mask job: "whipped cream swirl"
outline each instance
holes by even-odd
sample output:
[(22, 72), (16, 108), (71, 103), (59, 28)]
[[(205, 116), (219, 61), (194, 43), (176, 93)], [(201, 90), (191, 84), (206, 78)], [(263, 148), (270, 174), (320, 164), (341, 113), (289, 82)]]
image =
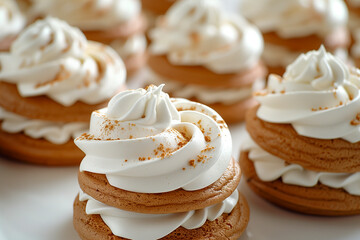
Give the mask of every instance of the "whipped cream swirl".
[(286, 1), (278, 0), (257, 0), (255, 5), (253, 0), (243, 0), (241, 7), (241, 12), (264, 32), (275, 32), (281, 37), (286, 38), (290, 38), (306, 36), (314, 34), (324, 37), (335, 29), (345, 27), (348, 20), (348, 10), (343, 0), (290, 0)]
[(309, 137), (321, 139), (332, 139), (341, 138), (353, 143), (360, 141), (360, 101), (359, 76), (349, 71), (349, 68), (339, 59), (329, 53), (328, 54), (322, 46), (318, 51), (311, 51), (306, 54), (302, 54), (295, 62), (288, 66), (283, 77), (274, 75), (270, 75), (267, 89), (263, 92), (258, 92), (254, 95), (261, 105), (257, 113), (258, 117), (265, 121), (276, 123), (290, 123), (294, 128), (298, 134)]
[(93, 104), (101, 102), (111, 97), (124, 83), (126, 74), (124, 65), (122, 61), (115, 51), (109, 47), (95, 42), (88, 42), (80, 30), (72, 27), (60, 20), (52, 18), (45, 18), (47, 19), (37, 21), (26, 29), (16, 40), (11, 47), (10, 53), (5, 53), (0, 55), (0, 77), (1, 81), (12, 83), (17, 85), (19, 93), (23, 97), (28, 97), (44, 95), (65, 106), (70, 106), (79, 100), (89, 104)]
[(80, 190), (79, 199), (81, 201), (87, 201), (86, 206), (86, 214), (99, 214), (105, 223), (111, 230), (114, 235), (125, 238), (137, 240), (144, 239), (153, 240), (162, 238), (175, 230), (181, 226), (187, 229), (195, 229), (200, 227), (208, 220), (213, 221), (224, 213), (230, 213), (236, 205), (238, 201), (239, 195), (237, 189), (230, 196), (220, 203), (202, 209), (179, 213), (167, 214), (144, 214), (126, 211), (106, 205), (94, 199), (90, 196)]
[(176, 99), (170, 100), (168, 95), (161, 91), (162, 87), (149, 86), (146, 90), (129, 90), (121, 93), (113, 98), (110, 102), (108, 108), (93, 112), (91, 119), (89, 135), (85, 135), (76, 139), (75, 143), (86, 155), (80, 166), (80, 171), (86, 171), (101, 174), (105, 174), (110, 185), (129, 191), (147, 193), (156, 193), (167, 192), (182, 188), (189, 191), (201, 189), (211, 184), (221, 177), (230, 162), (232, 147), (230, 132), (221, 117), (213, 110), (201, 104), (182, 99)]
[(1, 28), (0, 35), (0, 41), (10, 36), (12, 36), (16, 35), (22, 30), (26, 23), (26, 19), (25, 18), (18, 7), (16, 3), (16, 1), (10, 0), (2, 0), (0, 3), (0, 30)]
[(235, 73), (250, 68), (259, 61), (263, 48), (263, 40), (260, 32), (253, 26), (240, 17), (226, 12), (222, 9), (220, 1), (216, 0), (186, 0), (182, 1), (178, 1), (171, 7), (163, 18), (159, 20), (156, 28), (150, 32), (150, 36), (153, 42), (149, 50), (156, 55), (166, 54), (170, 62), (175, 65), (200, 65), (205, 67), (216, 73), (222, 74), (229, 73)]
[(28, 136), (32, 138), (37, 139), (43, 138), (52, 143), (57, 144), (63, 144), (74, 138), (78, 137), (85, 132), (88, 131), (89, 125), (88, 123), (64, 123), (45, 121), (41, 120), (29, 119), (13, 113), (7, 111), (0, 107), (0, 113), (1, 129), (6, 132), (11, 133), (19, 133), (21, 132)]
[(60, 1), (38, 0), (34, 0), (33, 14), (37, 14), (48, 15), (62, 19), (69, 23), (71, 25), (87, 31), (92, 30), (97, 30), (101, 31), (115, 27), (120, 24), (130, 20), (141, 13), (141, 4), (139, 0), (64, 0)]
[(312, 187), (316, 185), (320, 182), (322, 184), (334, 188), (341, 188), (353, 195), (360, 196), (360, 172), (352, 173), (341, 173), (319, 172), (308, 170), (297, 164), (288, 164), (282, 159), (267, 152), (255, 143), (248, 135), (241, 150), (249, 152), (248, 157), (254, 164), (257, 176), (263, 181), (268, 182), (281, 178), (283, 183), (288, 184), (306, 187)]

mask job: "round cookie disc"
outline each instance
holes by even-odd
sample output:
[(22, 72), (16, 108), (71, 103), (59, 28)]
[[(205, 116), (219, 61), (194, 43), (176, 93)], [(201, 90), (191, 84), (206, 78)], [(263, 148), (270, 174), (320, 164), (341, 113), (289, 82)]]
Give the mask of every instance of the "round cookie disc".
[(184, 84), (191, 84), (208, 87), (219, 88), (233, 88), (248, 87), (258, 79), (265, 77), (266, 70), (262, 62), (258, 62), (255, 66), (248, 70), (233, 74), (217, 74), (211, 71), (204, 67), (200, 66), (188, 66), (174, 65), (170, 63), (165, 55), (156, 56), (154, 55), (150, 55), (148, 63), (149, 67), (157, 74), (162, 77), (166, 79), (177, 81)]
[(341, 189), (336, 189), (328, 187), (322, 184), (318, 184), (313, 187), (303, 187), (294, 185), (284, 184), (280, 179), (270, 182), (263, 182), (257, 175), (252, 161), (248, 157), (248, 152), (240, 152), (240, 164), (246, 180), (253, 191), (261, 197), (277, 205), (291, 210), (308, 214), (331, 216), (339, 216), (360, 214), (360, 196), (354, 196)]
[(299, 135), (290, 124), (276, 124), (263, 121), (256, 116), (258, 107), (254, 107), (247, 112), (246, 116), (247, 130), (253, 140), (262, 148), (266, 151), (284, 160), (289, 163), (293, 163), (298, 164), (307, 169), (320, 172), (329, 172), (352, 173), (360, 171), (360, 160), (359, 156), (360, 150), (360, 142), (355, 143), (351, 143), (341, 139), (337, 139), (325, 140), (306, 137)]
[(201, 209), (220, 202), (224, 200), (231, 195), (238, 185), (240, 180), (241, 174), (239, 164), (233, 159), (232, 159), (226, 171), (216, 182), (205, 188), (194, 191), (186, 191), (182, 189), (178, 189), (170, 192), (153, 194), (132, 192), (117, 188), (109, 184), (105, 175), (86, 172), (79, 172), (78, 177), (80, 188), (86, 193), (95, 199), (107, 205), (115, 207), (123, 210), (144, 213), (158, 214), (169, 213), (184, 212), (197, 209)]
[(50, 142), (43, 139), (34, 139), (27, 136), (21, 133), (9, 133), (5, 132), (0, 129), (0, 154), (25, 162), (34, 164), (38, 164), (50, 166), (62, 166), (79, 165), (83, 157), (85, 156), (83, 152), (74, 145), (73, 139), (69, 140), (67, 143), (59, 145)]
[(89, 105), (82, 102), (77, 102), (71, 106), (67, 107), (60, 104), (56, 102), (45, 96), (27, 97), (25, 98), (20, 96), (18, 91), (16, 85), (0, 81), (0, 106), (6, 110), (13, 113), (20, 115), (27, 118), (58, 122), (89, 122), (92, 111), (105, 107), (106, 107), (107, 103), (106, 101), (98, 104), (93, 105)]
[[(163, 240), (186, 239), (196, 239), (200, 240), (211, 239), (224, 239), (237, 240), (246, 228), (249, 221), (249, 207), (244, 196), (239, 193), (239, 201), (230, 214), (225, 213), (212, 222), (207, 220), (203, 226), (199, 228), (190, 230), (180, 227), (161, 239)], [(87, 215), (85, 211), (86, 202), (80, 202), (78, 196), (77, 196), (74, 203), (74, 208), (73, 223), (75, 229), (83, 240), (124, 240), (125, 238), (118, 237), (112, 234), (111, 230), (108, 227), (103, 221), (100, 215)]]
[[(236, 123), (244, 120), (245, 118), (246, 111), (251, 108), (257, 105), (259, 103), (252, 97), (246, 99), (239, 102), (233, 103), (235, 104), (226, 105), (221, 103), (207, 104), (206, 105), (216, 111), (225, 121), (228, 124)], [(194, 98), (189, 100), (199, 102), (202, 102)]]

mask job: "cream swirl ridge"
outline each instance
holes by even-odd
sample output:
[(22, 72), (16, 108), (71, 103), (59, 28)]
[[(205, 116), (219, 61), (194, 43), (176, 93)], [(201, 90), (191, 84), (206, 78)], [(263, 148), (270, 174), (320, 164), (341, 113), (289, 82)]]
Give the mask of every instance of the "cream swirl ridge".
[(34, 12), (59, 18), (67, 21), (70, 25), (78, 27), (83, 30), (99, 30), (101, 31), (115, 27), (119, 24), (126, 22), (139, 15), (141, 11), (141, 4), (139, 0), (92, 0), (88, 1), (80, 0), (65, 0), (59, 1), (35, 0), (35, 5)]
[[(86, 155), (80, 166), (80, 171), (87, 171), (106, 175), (108, 180), (111, 185), (125, 190), (146, 193), (155, 193), (166, 192), (182, 188), (189, 191), (204, 188), (217, 180), (225, 171), (230, 161), (232, 148), (230, 132), (221, 117), (213, 110), (201, 104), (181, 99), (175, 99), (171, 102), (167, 94), (161, 93), (161, 88), (150, 87), (146, 91), (140, 90), (131, 90), (114, 97), (108, 108), (93, 112), (90, 125), (89, 135), (85, 135), (76, 139), (75, 143)], [(126, 100), (132, 102), (126, 110), (113, 109), (117, 102), (122, 102)]]
[(17, 34), (22, 30), (26, 23), (26, 19), (25, 18), (20, 11), (15, 1), (9, 0), (2, 0), (0, 3), (0, 40), (2, 40), (10, 36), (13, 36)]
[(176, 2), (168, 11), (164, 17), (159, 20), (155, 29), (149, 34), (153, 41), (150, 50), (155, 55), (166, 54), (170, 62), (175, 65), (201, 65), (219, 74), (234, 73), (251, 68), (254, 64), (258, 62), (263, 49), (263, 40), (260, 32), (253, 26), (247, 23), (245, 19), (226, 12), (221, 7), (220, 1), (216, 0), (201, 0), (197, 1), (187, 0)]
[(283, 77), (272, 75), (269, 78), (268, 86), (265, 92), (259, 92), (255, 94), (257, 99), (261, 104), (257, 113), (258, 117), (268, 122), (281, 123), (290, 123), (299, 134), (305, 136), (322, 139), (330, 139), (341, 138), (351, 142), (356, 142), (360, 141), (360, 125), (355, 123), (359, 117), (360, 101), (360, 90), (357, 84), (359, 76), (350, 72), (348, 67), (340, 60), (328, 53), (327, 54), (322, 46), (319, 51), (312, 51), (306, 54), (302, 54), (293, 64), (289, 65)]
[(115, 51), (104, 45), (93, 42), (87, 42), (86, 38), (78, 29), (71, 27), (63, 21), (52, 18), (48, 18), (38, 21), (25, 30), (12, 45), (10, 53), (5, 53), (0, 55), (0, 63), (1, 65), (0, 76), (1, 81), (5, 81), (11, 83), (16, 84), (19, 92), (22, 97), (29, 97), (42, 95), (46, 95), (55, 101), (65, 106), (70, 106), (79, 100), (89, 104), (95, 104), (110, 98), (123, 84), (125, 80), (125, 68), (122, 61)]
[(274, 0), (259, 0), (254, 5), (252, 0), (244, 0), (241, 6), (242, 13), (256, 25), (260, 28), (262, 32), (276, 32), (281, 37), (286, 38), (301, 37), (314, 34), (316, 35), (325, 36), (332, 32), (332, 30), (339, 28), (346, 27), (348, 19), (348, 10), (343, 0), (292, 0), (288, 1)]
[(179, 213), (167, 214), (144, 214), (126, 211), (106, 205), (94, 199), (90, 196), (80, 190), (79, 199), (81, 201), (87, 201), (86, 206), (86, 214), (99, 214), (102, 219), (111, 230), (114, 235), (130, 239), (150, 239), (148, 240), (159, 239), (165, 236), (181, 226), (187, 229), (193, 229), (201, 227), (207, 220), (213, 221), (224, 213), (230, 213), (237, 203), (238, 202), (239, 194), (236, 189), (230, 196), (220, 203), (202, 209)]
[(281, 178), (283, 183), (307, 187), (312, 187), (316, 185), (320, 182), (324, 185), (334, 188), (341, 188), (353, 195), (360, 196), (360, 172), (352, 173), (343, 173), (319, 172), (308, 170), (297, 164), (288, 164), (282, 159), (267, 152), (259, 146), (248, 135), (244, 145), (241, 150), (249, 152), (248, 157), (253, 162), (258, 177), (263, 181), (267, 182), (276, 180)]

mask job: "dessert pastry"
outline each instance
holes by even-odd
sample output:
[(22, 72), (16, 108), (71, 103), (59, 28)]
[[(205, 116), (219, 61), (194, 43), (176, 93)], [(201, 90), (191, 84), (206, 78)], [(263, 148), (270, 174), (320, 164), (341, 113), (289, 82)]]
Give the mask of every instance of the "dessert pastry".
[(356, 67), (360, 67), (360, 1), (356, 0), (348, 0), (346, 1), (349, 11), (349, 21), (348, 25), (351, 33), (352, 41), (349, 50), (350, 55)]
[(81, 164), (78, 178), (81, 190), (74, 203), (74, 227), (82, 239), (223, 239), (237, 239), (246, 228), (249, 218), (249, 210), (246, 200), (236, 189), (240, 180), (240, 169), (238, 163), (231, 158), (232, 146), (230, 133), (226, 124), (215, 111), (201, 104), (182, 99), (170, 99), (168, 95), (162, 92), (163, 85), (158, 87), (150, 86), (145, 89), (129, 90), (120, 93), (111, 99), (107, 108), (93, 112), (90, 124), (90, 132), (76, 139), (75, 143), (86, 155)]
[(326, 215), (351, 215), (360, 213), (360, 80), (359, 73), (350, 72), (348, 67), (339, 59), (328, 53), (322, 47), (317, 51), (313, 51), (300, 55), (297, 60), (288, 67), (283, 77), (276, 75), (270, 75), (267, 90), (257, 93), (256, 99), (260, 102), (260, 106), (253, 108), (247, 113), (246, 120), (249, 137), (242, 148), (240, 159), (241, 168), (250, 187), (260, 196), (278, 205), (292, 210), (309, 214)]
[(285, 67), (292, 62), (302, 53), (317, 49), (323, 44), (327, 50), (337, 55), (345, 60), (347, 57), (347, 49), (350, 39), (347, 28), (348, 12), (345, 3), (341, 0), (291, 0), (287, 1), (279, 0), (261, 0), (254, 4), (252, 0), (244, 0), (241, 5), (241, 10), (242, 14), (259, 27), (263, 34), (265, 45), (263, 56), (264, 61), (268, 67), (270, 73), (275, 73), (281, 75), (285, 72)]
[(157, 17), (165, 14), (168, 9), (177, 1), (175, 0), (141, 0), (142, 4), (142, 7), (147, 18), (148, 26), (149, 29), (152, 29), (155, 25)]
[(49, 165), (68, 165), (79, 164), (83, 156), (73, 143), (73, 139), (88, 130), (88, 122), (92, 111), (106, 105), (107, 100), (113, 96), (117, 91), (124, 88), (124, 84), (126, 71), (122, 61), (113, 49), (102, 44), (85, 40), (85, 36), (77, 29), (60, 20), (51, 18), (38, 21), (26, 28), (13, 43), (9, 53), (0, 53), (0, 119), (1, 123), (0, 138), (0, 153), (26, 162)]
[(65, 20), (71, 25), (80, 28), (88, 39), (110, 45), (111, 47), (115, 49), (124, 61), (129, 76), (145, 65), (147, 59), (146, 52), (146, 39), (144, 35), (146, 26), (145, 19), (141, 14), (141, 5), (140, 0), (99, 0), (45, 0), (35, 0), (33, 12), (43, 16), (50, 15)]
[(0, 52), (4, 51), (8, 51), (12, 43), (15, 39), (18, 34), (24, 27), (26, 23), (26, 19), (25, 18), (19, 9), (17, 4), (15, 0), (1, 0), (0, 3)]
[(252, 97), (252, 91), (262, 89), (264, 83), (265, 71), (263, 64), (259, 60), (263, 47), (263, 42), (260, 32), (254, 27), (238, 16), (227, 13), (221, 7), (221, 3), (216, 0), (201, 0), (197, 1), (183, 0), (175, 3), (163, 17), (158, 21), (158, 25), (149, 33), (153, 42), (150, 46), (149, 68), (150, 72), (149, 82), (156, 84), (166, 83), (165, 89), (172, 96), (186, 98), (206, 104), (219, 113), (227, 123), (237, 122), (243, 120), (245, 110), (255, 105), (255, 101)]

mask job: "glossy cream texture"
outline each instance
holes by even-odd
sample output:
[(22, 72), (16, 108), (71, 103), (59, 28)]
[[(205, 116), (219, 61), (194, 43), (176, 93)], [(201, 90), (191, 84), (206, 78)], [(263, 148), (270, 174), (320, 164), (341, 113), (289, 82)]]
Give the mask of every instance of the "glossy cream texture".
[(257, 176), (263, 181), (268, 182), (276, 180), (281, 178), (282, 182), (286, 184), (296, 185), (306, 187), (312, 187), (320, 183), (332, 188), (341, 188), (353, 195), (360, 196), (360, 172), (352, 173), (341, 173), (319, 172), (308, 170), (297, 164), (288, 164), (282, 159), (267, 152), (255, 143), (248, 135), (242, 147), (242, 151), (249, 152), (248, 157), (254, 164)]
[(203, 66), (218, 74), (235, 73), (251, 68), (258, 62), (263, 49), (263, 40), (260, 32), (253, 26), (240, 17), (227, 12), (221, 7), (221, 2), (217, 0), (201, 0), (197, 1), (189, 0), (185, 0), (176, 2), (161, 19), (158, 19), (157, 25), (150, 33), (150, 37), (153, 41), (150, 50), (152, 54), (159, 55), (165, 54), (170, 62), (175, 65)]
[(230, 132), (220, 116), (213, 110), (201, 104), (181, 99), (170, 100), (168, 95), (161, 91), (162, 87), (149, 86), (147, 90), (141, 89), (124, 91), (115, 96), (109, 103), (109, 107), (93, 113), (90, 124), (90, 137), (81, 137), (76, 139), (75, 143), (86, 155), (80, 166), (80, 171), (86, 171), (105, 175), (112, 186), (134, 192), (151, 193), (158, 193), (171, 191), (181, 188), (189, 191), (201, 189), (213, 183), (224, 173), (230, 162), (232, 148)]
[(52, 143), (57, 144), (63, 144), (87, 131), (88, 131), (89, 125), (88, 123), (61, 123), (39, 120), (33, 119), (29, 119), (13, 113), (7, 111), (0, 107), (0, 113), (1, 129), (6, 132), (11, 133), (22, 133), (32, 138), (36, 139), (43, 138)]
[(141, 12), (141, 4), (139, 0), (63, 0), (59, 1), (49, 0), (34, 0), (34, 7), (33, 11), (38, 14), (48, 15), (62, 19), (66, 21), (71, 25), (87, 31), (92, 30), (98, 30), (102, 31), (116, 27), (120, 24), (128, 21), (138, 16)]
[(269, 78), (267, 89), (265, 91), (256, 93), (256, 98), (261, 104), (257, 114), (259, 118), (267, 122), (280, 123), (288, 123), (292, 125), (298, 134), (309, 137), (321, 139), (333, 139), (340, 138), (353, 143), (360, 141), (360, 124), (356, 124), (360, 106), (359, 75), (350, 71), (348, 66), (340, 60), (329, 53), (328, 54), (322, 46), (318, 51), (311, 51), (306, 54), (300, 55), (295, 62), (288, 66), (283, 77), (272, 75)]
[(0, 3), (0, 40), (1, 41), (8, 37), (16, 35), (22, 30), (26, 23), (26, 19), (25, 18), (20, 11), (16, 3), (16, 1), (12, 0), (2, 0)]
[(116, 92), (125, 82), (125, 68), (123, 62), (114, 50), (109, 47), (95, 42), (87, 41), (84, 35), (77, 29), (60, 20), (53, 18), (47, 18), (38, 21), (28, 27), (16, 40), (12, 45), (9, 53), (4, 53), (0, 55), (0, 63), (1, 65), (0, 76), (1, 81), (16, 84), (19, 92), (22, 97), (28, 97), (44, 95), (65, 106), (69, 106), (73, 104), (77, 101), (81, 101), (90, 104), (95, 104), (103, 101), (113, 96)]
[(244, 0), (241, 5), (241, 12), (257, 26), (258, 26), (263, 33), (274, 32), (283, 38), (288, 38), (301, 37), (315, 34), (323, 37), (327, 35), (338, 28), (346, 27), (348, 19), (348, 10), (343, 0), (289, 0), (285, 1), (279, 0), (257, 0), (257, 4), (253, 4), (253, 0)]
[(264, 88), (265, 82), (263, 78), (257, 79), (252, 85), (248, 87), (234, 88), (211, 88), (204, 86), (188, 84), (183, 84), (176, 81), (169, 80), (162, 77), (157, 74), (149, 69), (150, 73), (150, 78), (152, 83), (157, 84), (166, 83), (165, 91), (170, 93), (174, 97), (182, 97), (188, 99), (195, 98), (199, 101), (205, 104), (210, 104), (221, 103), (225, 105), (229, 105), (234, 104), (238, 102), (252, 97), (252, 92), (260, 90)]
[(106, 205), (94, 199), (90, 196), (80, 191), (79, 198), (80, 201), (87, 201), (86, 206), (86, 214), (100, 214), (102, 219), (111, 230), (114, 235), (130, 239), (139, 240), (145, 239), (152, 240), (158, 239), (167, 235), (176, 229), (181, 226), (187, 229), (193, 229), (201, 227), (207, 220), (213, 221), (224, 213), (230, 213), (237, 203), (238, 201), (238, 192), (236, 189), (234, 193), (222, 202), (202, 209), (179, 213), (167, 214), (144, 214), (126, 211)]

